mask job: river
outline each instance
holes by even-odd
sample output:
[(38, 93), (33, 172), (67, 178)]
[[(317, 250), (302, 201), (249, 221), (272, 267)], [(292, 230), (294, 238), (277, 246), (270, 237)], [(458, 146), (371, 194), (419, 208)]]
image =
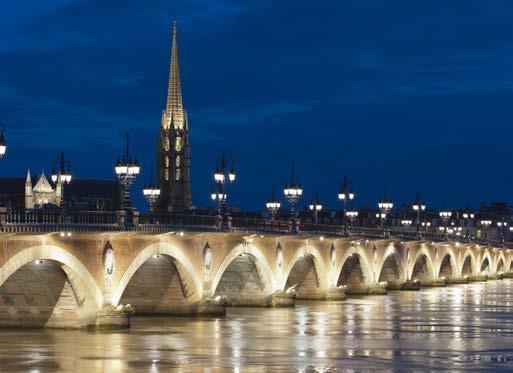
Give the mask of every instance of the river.
[(278, 371), (315, 372), (382, 370), (509, 370), (513, 369), (513, 280), (504, 280), (421, 290), (417, 292), (391, 292), (386, 296), (363, 297), (339, 302), (298, 302), (295, 309), (245, 308), (230, 308), (224, 318), (134, 317), (130, 331), (92, 332), (82, 330), (16, 329), (0, 329), (0, 370), (37, 372), (58, 371), (108, 372), (137, 371), (220, 372), (224, 371), (247, 372), (274, 372)]

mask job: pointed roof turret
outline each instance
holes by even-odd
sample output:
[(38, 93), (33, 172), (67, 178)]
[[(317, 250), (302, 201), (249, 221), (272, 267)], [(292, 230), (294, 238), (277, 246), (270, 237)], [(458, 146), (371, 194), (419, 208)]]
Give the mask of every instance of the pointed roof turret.
[(26, 181), (26, 183), (31, 183), (31, 179), (30, 168), (27, 172)]
[(170, 67), (168, 87), (168, 92), (166, 109), (166, 113), (170, 121), (175, 128), (182, 128), (184, 125), (184, 112), (182, 100), (180, 70), (178, 53), (177, 30), (177, 23), (175, 18), (173, 24), (172, 44), (170, 62)]

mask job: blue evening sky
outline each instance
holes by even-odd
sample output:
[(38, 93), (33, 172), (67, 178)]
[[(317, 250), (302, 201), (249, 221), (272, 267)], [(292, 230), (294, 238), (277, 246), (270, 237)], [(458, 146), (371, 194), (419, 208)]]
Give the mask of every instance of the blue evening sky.
[(397, 203), (411, 201), (419, 190), (431, 206), (440, 206), (445, 196), (451, 206), (462, 206), (468, 201), (477, 206), (480, 201), (511, 201), (513, 152), (513, 3), (508, 0), (425, 0), (346, 0), (342, 1), (258, 0), (137, 1), (133, 0), (22, 0), (1, 3), (0, 21), (0, 120), (7, 125), (8, 155), (0, 161), (2, 175), (24, 175), (28, 167), (37, 174), (43, 167), (49, 171), (53, 160), (61, 150), (72, 163), (75, 177), (113, 177), (113, 162), (122, 149), (122, 134), (128, 130), (133, 139), (133, 148), (144, 166), (140, 184), (147, 180), (149, 167), (154, 162), (156, 139), (166, 96), (172, 17), (178, 18), (183, 97), (189, 114), (192, 151), (193, 202), (198, 205), (208, 205), (215, 159), (223, 149), (234, 157), (240, 179), (229, 191), (230, 202), (251, 209), (261, 209), (274, 183), (280, 187), (289, 179), (291, 161), (296, 163), (298, 181), (304, 185), (306, 204), (317, 190), (323, 201), (336, 208), (338, 186), (345, 174), (353, 181), (359, 203), (374, 204), (382, 196), (384, 183), (389, 184), (391, 196)]

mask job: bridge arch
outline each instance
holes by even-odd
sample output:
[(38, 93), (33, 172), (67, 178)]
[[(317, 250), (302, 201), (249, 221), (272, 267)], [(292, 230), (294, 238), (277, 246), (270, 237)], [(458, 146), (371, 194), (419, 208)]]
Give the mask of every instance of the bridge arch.
[(483, 254), (479, 266), (479, 273), (491, 274), (493, 270), (493, 265), (494, 263), (491, 256), (489, 251), (487, 249)]
[(414, 280), (426, 280), (433, 279), (434, 275), (434, 265), (433, 260), (430, 253), (426, 247), (421, 247), (416, 253), (411, 262), (411, 267), (408, 272), (409, 274), (409, 279)]
[(347, 251), (343, 257), (337, 269), (335, 282), (336, 286), (340, 286), (344, 285), (348, 287), (360, 287), (374, 283), (373, 269), (364, 250), (359, 246), (354, 248)]
[[(13, 256), (1, 267), (0, 276), (0, 288), (4, 305), (10, 308), (10, 314), (17, 315), (19, 308), (20, 314), (9, 320), (1, 320), (0, 322), (14, 325), (37, 326), (71, 327), (84, 326), (92, 323), (96, 316), (96, 312), (103, 306), (103, 295), (92, 275), (79, 259), (68, 251), (58, 246), (46, 245), (40, 245), (24, 249)], [(18, 297), (11, 297), (11, 291), (18, 292)]]
[(443, 253), (435, 271), (436, 278), (440, 278), (444, 277), (447, 278), (451, 277), (458, 276), (457, 259), (455, 254), (451, 248), (447, 248)]
[[(192, 303), (201, 299), (203, 292), (202, 283), (200, 279), (201, 274), (197, 273), (193, 265), (187, 256), (180, 249), (173, 245), (166, 242), (160, 242), (151, 245), (143, 249), (131, 262), (123, 274), (112, 294), (112, 304), (116, 306), (118, 305), (131, 281), (136, 276), (145, 276), (140, 271), (154, 259), (160, 262), (156, 264), (162, 269), (176, 269), (176, 273), (171, 274), (177, 276), (177, 280), (180, 281), (182, 288), (184, 286), (191, 287), (187, 294), (183, 296), (189, 300), (185, 303)], [(154, 311), (157, 312), (162, 312), (166, 313), (169, 308), (163, 307), (164, 311)], [(175, 313), (174, 308), (168, 312)], [(170, 261), (165, 264), (165, 260)], [(135, 306), (137, 313), (137, 303)], [(143, 312), (151, 312), (146, 310)], [(162, 294), (163, 298), (166, 295)]]
[(506, 272), (506, 259), (503, 253), (501, 252), (497, 258), (497, 264), (495, 270), (496, 273), (502, 273)]
[(285, 290), (292, 286), (297, 285), (297, 290), (296, 295), (298, 299), (319, 299), (323, 297), (328, 287), (328, 280), (327, 278), (328, 272), (322, 256), (318, 250), (311, 246), (304, 246), (295, 251), (294, 255), (290, 260), (286, 269), (284, 270), (282, 279), (279, 288)]
[(406, 280), (406, 276), (405, 265), (403, 264), (403, 260), (397, 249), (393, 246), (390, 246), (385, 252), (380, 263), (377, 267), (379, 271), (375, 273), (379, 282), (396, 283), (395, 284), (403, 282)]
[(211, 293), (215, 296), (225, 296), (228, 304), (233, 305), (247, 306), (249, 305), (260, 306), (270, 304), (272, 294), (276, 291), (276, 283), (273, 272), (264, 254), (256, 247), (251, 242), (238, 245), (229, 252), (222, 261), (212, 281), (211, 288)]
[(477, 262), (474, 253), (471, 249), (467, 249), (467, 250), (464, 255), (461, 264), (460, 272), (461, 276), (468, 276), (472, 274), (477, 273)]

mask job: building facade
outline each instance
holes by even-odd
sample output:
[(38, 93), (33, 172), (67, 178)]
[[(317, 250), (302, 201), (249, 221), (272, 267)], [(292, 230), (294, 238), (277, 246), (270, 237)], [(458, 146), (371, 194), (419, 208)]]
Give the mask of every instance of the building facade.
[(157, 154), (158, 179), (161, 192), (158, 207), (160, 211), (181, 212), (187, 211), (192, 208), (190, 173), (190, 149), (188, 131), (189, 127), (187, 113), (183, 107), (182, 98), (180, 73), (177, 38), (177, 28), (175, 19), (173, 26), (172, 42), (168, 88), (167, 104), (162, 116), (158, 141)]

